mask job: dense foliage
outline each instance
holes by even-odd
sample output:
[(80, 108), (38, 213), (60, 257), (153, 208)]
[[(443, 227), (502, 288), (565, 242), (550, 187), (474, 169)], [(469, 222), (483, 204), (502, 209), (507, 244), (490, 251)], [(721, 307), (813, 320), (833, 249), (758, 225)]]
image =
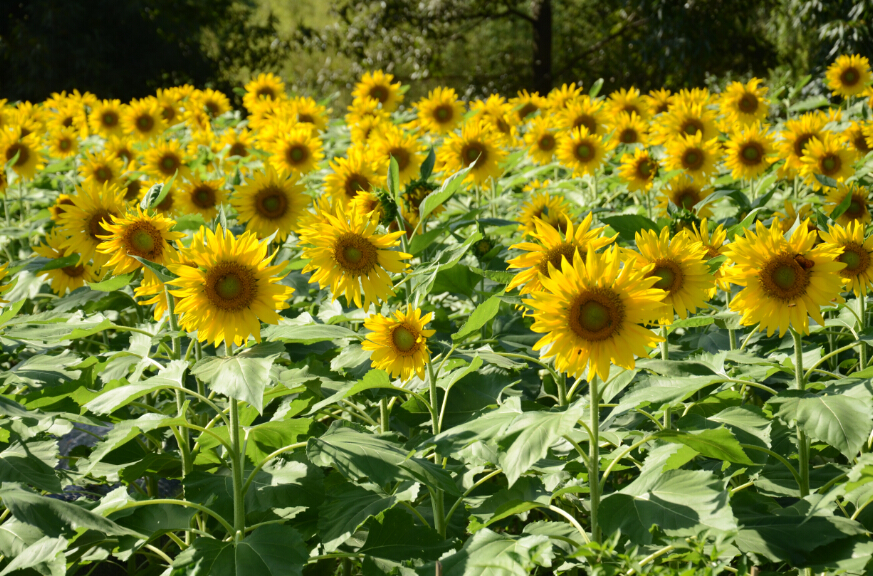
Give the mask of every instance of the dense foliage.
[(873, 367), (869, 367), (870, 312), (865, 300), (873, 281), (869, 186), (873, 169), (870, 70), (867, 58), (840, 56), (826, 72), (833, 98), (800, 99), (807, 78), (791, 87), (732, 82), (722, 93), (623, 90), (601, 97), (602, 83), (465, 102), (443, 88), (403, 109), (406, 88), (381, 71), (361, 77), (345, 118), (332, 118), (325, 102), (288, 95), (279, 77), (261, 74), (238, 92), (246, 110), (235, 110), (222, 92), (185, 85), (125, 104), (78, 92), (0, 107), (3, 208), (0, 278), (0, 574), (422, 575), (631, 574), (865, 573), (873, 563)]

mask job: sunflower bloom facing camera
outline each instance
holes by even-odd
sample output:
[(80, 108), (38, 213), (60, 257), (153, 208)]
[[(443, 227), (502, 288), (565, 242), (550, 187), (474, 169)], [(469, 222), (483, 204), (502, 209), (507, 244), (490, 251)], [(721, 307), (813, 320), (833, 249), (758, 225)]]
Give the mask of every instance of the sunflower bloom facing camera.
[(134, 210), (122, 216), (111, 216), (111, 222), (103, 226), (107, 233), (98, 236), (104, 241), (97, 247), (97, 251), (110, 257), (104, 266), (114, 269), (114, 274), (120, 275), (142, 268), (143, 264), (133, 257), (138, 257), (162, 265), (168, 264), (167, 253), (172, 250), (171, 243), (184, 237), (184, 233), (170, 231), (176, 222), (159, 214), (153, 215), (144, 212), (138, 205)]
[(858, 185), (855, 181), (847, 185), (839, 184), (837, 188), (827, 188), (825, 203), (825, 208), (829, 213), (838, 206), (845, 200), (847, 195), (851, 195), (847, 208), (836, 220), (839, 225), (846, 226), (853, 221), (863, 224), (867, 224), (871, 222), (869, 190), (865, 187)]
[(557, 370), (578, 378), (588, 366), (589, 376), (595, 374), (603, 381), (608, 381), (611, 363), (630, 370), (635, 364), (635, 357), (647, 355), (648, 350), (663, 339), (642, 325), (655, 320), (655, 314), (666, 294), (663, 290), (653, 288), (656, 278), (646, 276), (645, 270), (631, 265), (621, 265), (620, 250), (614, 247), (603, 254), (591, 251), (571, 264), (566, 260), (562, 261), (560, 270), (552, 266), (548, 278), (543, 278), (544, 290), (535, 293), (524, 303), (534, 310), (532, 331), (545, 334), (534, 346), (534, 350), (548, 349), (540, 354), (543, 359), (553, 358)]
[[(86, 282), (96, 282), (100, 276), (100, 268), (90, 263), (81, 263), (50, 270), (42, 273), (40, 277), (49, 282), (54, 293), (62, 296), (68, 292), (84, 286)], [(45, 244), (34, 246), (34, 252), (43, 257), (51, 259), (56, 259), (66, 256), (62, 245), (65, 239), (60, 233), (58, 229), (54, 229), (45, 237)]]
[(465, 183), (481, 185), (490, 179), (497, 179), (502, 173), (500, 165), (507, 153), (499, 147), (497, 136), (486, 122), (471, 121), (464, 124), (460, 134), (451, 134), (446, 138), (437, 155), (437, 170), (448, 176), (464, 168), (473, 166), (465, 178)]
[(239, 345), (251, 337), (260, 343), (260, 323), (277, 324), (281, 318), (276, 312), (288, 307), (287, 301), (293, 292), (293, 288), (277, 284), (284, 277), (280, 272), (284, 265), (269, 266), (276, 253), (269, 255), (267, 242), (259, 242), (253, 233), (246, 232), (237, 238), (219, 225), (214, 234), (211, 230), (200, 228), (204, 243), (192, 246), (187, 255), (192, 258), (196, 267), (181, 263), (169, 264), (170, 271), (178, 277), (169, 283), (177, 287), (170, 292), (176, 297), (175, 310), (180, 316), (180, 325), (189, 332), (196, 331), (198, 340), (217, 345), (223, 342)]
[(622, 155), (621, 162), (619, 169), (619, 174), (623, 180), (627, 183), (629, 190), (633, 191), (637, 190), (644, 191), (651, 189), (659, 168), (658, 162), (654, 160), (648, 150), (641, 148), (636, 148), (633, 153), (626, 153)]
[(666, 165), (669, 170), (681, 169), (695, 180), (707, 182), (716, 169), (716, 164), (719, 157), (718, 144), (715, 139), (703, 141), (701, 131), (694, 135), (688, 136), (680, 136), (667, 143), (667, 157), (665, 161)]
[(753, 179), (761, 175), (769, 165), (766, 157), (773, 153), (773, 143), (772, 138), (761, 124), (757, 123), (740, 130), (734, 131), (725, 145), (726, 151), (725, 166), (732, 171), (733, 179)]
[(362, 344), (362, 348), (371, 352), (371, 360), (373, 368), (385, 370), (394, 378), (398, 376), (403, 380), (409, 379), (414, 372), (422, 381), (425, 377), (425, 367), (429, 359), (426, 339), (434, 334), (436, 330), (427, 330), (423, 328), (432, 318), (432, 312), (422, 316), (420, 309), (407, 305), (406, 311), (396, 310), (392, 317), (385, 317), (380, 314), (372, 315), (364, 323), (364, 327), (372, 331)]
[(729, 266), (725, 279), (744, 288), (731, 301), (730, 308), (742, 314), (741, 322), (746, 325), (758, 324), (770, 336), (776, 331), (783, 335), (790, 327), (803, 334), (809, 333), (809, 316), (824, 326), (820, 308), (840, 298), (843, 280), (839, 272), (847, 266), (838, 259), (843, 249), (832, 244), (820, 244), (813, 248), (818, 232), (810, 231), (805, 225), (797, 226), (790, 238), (786, 239), (779, 224), (775, 222), (768, 228), (758, 221), (755, 231), (747, 230), (745, 236), (735, 240), (725, 248)]
[(870, 67), (868, 58), (857, 55), (841, 55), (836, 60), (826, 71), (826, 77), (828, 85), (832, 90), (834, 95), (839, 95), (845, 97), (854, 96), (864, 92), (871, 77)]
[(838, 259), (847, 266), (838, 272), (843, 279), (847, 290), (859, 297), (862, 293), (866, 295), (873, 286), (873, 236), (865, 238), (865, 226), (856, 221), (848, 224), (845, 228), (839, 225), (829, 227), (828, 231), (819, 233), (825, 245), (843, 249)]
[(95, 265), (101, 266), (109, 260), (108, 255), (97, 252), (97, 248), (104, 239), (100, 237), (109, 234), (108, 226), (112, 224), (112, 216), (119, 216), (127, 210), (124, 199), (125, 190), (119, 186), (106, 184), (101, 186), (92, 183), (82, 185), (70, 199), (73, 205), (67, 206), (57, 219), (61, 233), (67, 238), (60, 246), (66, 254), (75, 253), (81, 255), (78, 264), (86, 263), (93, 259)]
[(822, 187), (815, 175), (820, 175), (831, 178), (839, 182), (843, 182), (854, 173), (853, 164), (853, 152), (845, 147), (838, 136), (831, 133), (825, 133), (819, 138), (812, 138), (806, 148), (806, 154), (802, 159), (801, 174), (815, 191)]
[(563, 134), (559, 142), (557, 153), (558, 159), (566, 166), (572, 169), (575, 175), (594, 174), (606, 159), (608, 148), (600, 136), (591, 135), (585, 126), (581, 126)]
[(266, 238), (276, 232), (278, 241), (283, 242), (290, 232), (297, 229), (298, 221), (309, 205), (310, 199), (304, 192), (304, 187), (289, 177), (287, 173), (278, 173), (268, 165), (264, 172), (257, 173), (250, 183), (238, 187), (230, 202), (237, 211), (240, 221), (245, 222), (247, 231), (254, 233), (260, 238)]

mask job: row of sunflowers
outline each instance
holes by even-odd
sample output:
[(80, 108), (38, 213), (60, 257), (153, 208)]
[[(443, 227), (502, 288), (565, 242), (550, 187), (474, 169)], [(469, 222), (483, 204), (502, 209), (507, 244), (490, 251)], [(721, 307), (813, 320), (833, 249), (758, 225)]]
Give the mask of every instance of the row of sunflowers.
[(745, 573), (751, 570), (861, 573), (871, 563), (873, 404), (867, 353), (873, 264), (869, 189), (873, 167), (873, 75), (866, 57), (839, 56), (823, 78), (832, 95), (801, 98), (810, 77), (793, 86), (767, 88), (759, 79), (729, 83), (722, 92), (623, 89), (601, 97), (601, 83), (468, 101), (442, 86), (412, 104), (391, 73), (364, 74), (342, 119), (323, 101), (289, 94), (279, 76), (261, 73), (239, 91), (245, 111), (233, 109), (227, 94), (185, 85), (124, 104), (85, 92), (59, 93), (40, 103), (0, 101), (0, 190), (3, 194), (2, 264), (0, 470), (3, 573), (82, 574), (111, 565), (127, 574), (306, 573), (497, 574), (582, 570), (594, 573)]

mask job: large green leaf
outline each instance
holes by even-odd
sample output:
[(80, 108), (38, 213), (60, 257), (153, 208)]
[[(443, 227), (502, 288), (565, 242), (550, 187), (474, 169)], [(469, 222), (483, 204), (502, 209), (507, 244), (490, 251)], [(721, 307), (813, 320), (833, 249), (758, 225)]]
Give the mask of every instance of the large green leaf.
[(338, 420), (325, 434), (318, 438), (310, 438), (307, 447), (307, 454), (311, 462), (319, 466), (333, 466), (349, 479), (367, 478), (376, 484), (385, 485), (404, 479), (420, 482), (430, 488), (439, 489), (456, 496), (459, 492), (450, 474), (439, 466), (421, 458), (409, 457), (408, 451), (384, 439), (362, 432)]
[(460, 187), (468, 173), (473, 168), (473, 164), (455, 173), (447, 178), (439, 189), (435, 190), (426, 196), (422, 201), (419, 208), (421, 220), (424, 220), (429, 215), (438, 207), (447, 201)]
[(619, 530), (636, 544), (644, 545), (652, 542), (651, 527), (656, 526), (667, 534), (673, 536), (694, 535), (708, 530), (716, 533), (736, 530), (736, 520), (731, 512), (723, 482), (709, 471), (670, 470), (662, 474), (636, 480), (620, 492), (609, 495), (602, 500), (600, 511), (604, 533), (609, 535)]
[(656, 437), (688, 446), (704, 456), (721, 460), (742, 464), (754, 464), (744, 451), (734, 435), (727, 428), (719, 428), (690, 432), (686, 432), (669, 429), (662, 430), (656, 433)]
[(398, 561), (405, 561), (413, 559), (436, 560), (445, 552), (454, 548), (452, 540), (445, 540), (435, 531), (429, 527), (417, 525), (413, 522), (413, 516), (407, 511), (395, 508), (386, 510), (367, 522), (368, 534), (365, 543), (357, 552), (381, 558)]
[(181, 386), (187, 363), (179, 360), (171, 362), (154, 377), (133, 384), (129, 384), (116, 388), (109, 389), (85, 404), (86, 408), (97, 414), (108, 414), (126, 405), (140, 397), (153, 391), (168, 387), (177, 387)]
[[(443, 576), (528, 576), (538, 567), (551, 568), (554, 557), (551, 541), (547, 535), (530, 535), (519, 537), (494, 532), (486, 528), (479, 531), (466, 541), (462, 549), (440, 560)], [(436, 572), (435, 562), (416, 569), (420, 576), (433, 576)]]
[(49, 492), (61, 492), (61, 485), (54, 469), (57, 463), (57, 445), (55, 441), (24, 443), (14, 441), (0, 453), (0, 482), (17, 482), (24, 483)]
[(278, 525), (267, 525), (256, 529), (235, 547), (233, 543), (209, 538), (198, 538), (191, 546), (176, 558), (173, 564), (173, 569), (185, 569), (185, 573), (191, 576), (247, 576), (251, 575), (266, 576), (300, 576), (307, 559), (306, 546), (300, 535), (294, 528)]
[(510, 398), (497, 409), (488, 411), (467, 422), (444, 431), (430, 440), (437, 448), (440, 454), (453, 455), (476, 442), (486, 443), (496, 438), (517, 418), (523, 414), (520, 403), (518, 398)]
[(456, 333), (452, 335), (452, 340), (461, 340), (480, 329), (497, 314), (500, 306), (500, 295), (493, 295), (484, 302), (478, 305), (461, 328)]
[(192, 368), (192, 374), (209, 383), (212, 389), (231, 398), (246, 402), (263, 413), (263, 393), (270, 380), (270, 369), (274, 361), (284, 350), (284, 344), (277, 342), (255, 345), (231, 357), (206, 357)]
[(56, 538), (44, 537), (25, 549), (12, 560), (0, 574), (0, 576), (4, 576), (30, 568), (46, 576), (62, 576), (66, 574), (66, 560), (64, 552), (69, 544), (64, 537)]
[(869, 399), (848, 397), (840, 395), (823, 395), (814, 397), (798, 398), (790, 398), (781, 403), (778, 415), (786, 421), (796, 420), (812, 439), (824, 442), (837, 449), (850, 460), (856, 456), (873, 428), (873, 409)]
[(362, 335), (342, 326), (327, 324), (294, 324), (286, 321), (286, 323), (268, 327), (262, 331), (262, 338), (268, 341), (279, 340), (285, 342), (303, 344), (309, 344), (340, 339), (351, 339), (362, 340)]
[(621, 398), (619, 405), (615, 410), (615, 414), (634, 409), (645, 403), (649, 403), (656, 407), (666, 404), (672, 404), (683, 401), (699, 390), (711, 384), (714, 380), (718, 380), (719, 376), (692, 376), (672, 378), (650, 376), (643, 379), (632, 387), (630, 391)]

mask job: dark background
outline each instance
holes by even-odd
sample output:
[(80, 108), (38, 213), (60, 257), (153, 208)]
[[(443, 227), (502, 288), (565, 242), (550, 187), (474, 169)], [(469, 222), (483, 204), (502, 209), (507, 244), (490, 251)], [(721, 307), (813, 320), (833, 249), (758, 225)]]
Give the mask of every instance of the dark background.
[[(239, 101), (232, 90), (260, 71), (278, 72), (294, 91), (320, 97), (339, 91), (345, 95), (363, 71), (382, 68), (412, 86), (408, 98), (416, 99), (437, 84), (453, 86), (466, 98), (497, 91), (510, 96), (520, 89), (547, 91), (553, 86), (576, 81), (588, 86), (603, 77), (605, 91), (634, 85), (642, 89), (723, 85), (727, 81), (759, 76), (777, 85), (793, 82), (809, 73), (818, 78), (839, 53), (873, 54), (873, 0), (387, 0), (379, 2), (343, 0), (0, 0), (0, 99), (40, 101), (59, 90), (89, 90), (104, 98), (130, 99), (154, 93), (155, 88), (187, 83), (218, 88)], [(820, 81), (807, 87), (808, 92), (823, 91)]]

